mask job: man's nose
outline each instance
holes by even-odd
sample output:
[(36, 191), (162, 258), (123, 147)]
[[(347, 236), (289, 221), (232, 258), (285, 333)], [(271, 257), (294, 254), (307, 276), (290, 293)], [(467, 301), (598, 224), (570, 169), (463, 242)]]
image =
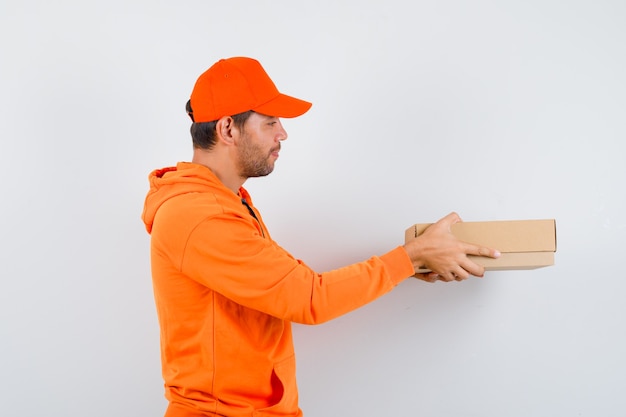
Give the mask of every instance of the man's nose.
[(277, 139), (280, 141), (286, 140), (288, 137), (288, 135), (281, 122), (279, 121), (280, 128), (278, 133), (277, 135)]

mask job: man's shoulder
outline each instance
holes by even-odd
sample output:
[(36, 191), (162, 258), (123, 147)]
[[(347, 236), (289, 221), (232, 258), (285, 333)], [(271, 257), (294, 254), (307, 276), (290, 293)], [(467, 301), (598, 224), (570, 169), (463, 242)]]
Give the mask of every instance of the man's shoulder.
[(226, 213), (234, 213), (242, 211), (242, 204), (238, 199), (231, 196), (225, 196), (221, 193), (210, 190), (204, 191), (195, 191), (182, 194), (176, 196), (163, 203), (159, 211), (163, 211), (163, 214), (175, 216), (182, 216), (191, 219), (197, 217), (205, 218)]

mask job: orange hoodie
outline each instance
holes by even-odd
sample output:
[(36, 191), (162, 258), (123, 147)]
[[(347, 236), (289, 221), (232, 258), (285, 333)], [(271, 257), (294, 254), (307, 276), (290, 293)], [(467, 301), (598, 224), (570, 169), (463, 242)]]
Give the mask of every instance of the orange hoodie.
[(295, 360), (290, 322), (317, 324), (334, 318), (357, 308), (390, 291), (401, 281), (415, 273), (412, 264), (405, 250), (400, 246), (381, 256), (325, 273), (317, 273), (288, 253), (272, 240), (247, 191), (242, 187), (237, 195), (223, 185), (207, 166), (178, 162), (177, 166), (153, 171), (149, 176), (150, 188), (146, 198), (142, 218), (151, 237), (151, 262), (155, 300), (160, 325), (162, 368), (167, 398), (170, 402), (166, 417), (233, 416), (301, 416), (295, 377)]

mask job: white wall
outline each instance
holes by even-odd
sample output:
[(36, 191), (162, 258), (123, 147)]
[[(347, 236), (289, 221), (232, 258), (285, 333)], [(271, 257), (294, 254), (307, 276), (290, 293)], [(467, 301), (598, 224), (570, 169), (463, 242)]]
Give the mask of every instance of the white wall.
[(558, 233), (556, 266), (529, 272), (499, 272), (461, 283), (404, 282), (390, 294), (355, 312), (319, 327), (295, 326), (301, 404), (306, 416), (501, 416), (623, 416), (626, 411), (626, 358), (624, 280), (626, 89), (626, 3), (620, 0), (438, 1), (157, 1), (2, 1), (0, 8), (0, 160), (4, 178), (0, 211), (0, 370), (0, 410), (6, 416), (160, 416), (164, 410), (158, 351), (158, 335), (148, 260), (148, 239), (140, 220), (149, 170), (191, 158), (191, 146), (184, 106), (197, 76), (221, 56), (246, 55), (258, 58), (283, 92), (314, 101), (314, 108), (302, 118), (283, 122), (290, 134), (273, 175), (246, 183), (277, 241), (320, 271), (361, 260), (402, 243), (405, 228), (416, 222), (434, 221), (455, 209), (466, 220), (556, 218)]

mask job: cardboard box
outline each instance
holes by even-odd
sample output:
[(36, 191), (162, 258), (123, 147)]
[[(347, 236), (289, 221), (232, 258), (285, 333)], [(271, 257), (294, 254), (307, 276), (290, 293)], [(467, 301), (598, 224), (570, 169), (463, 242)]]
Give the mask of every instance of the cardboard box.
[[(501, 251), (501, 256), (497, 259), (474, 256), (469, 256), (473, 261), (485, 267), (485, 270), (506, 270), (533, 269), (553, 265), (556, 248), (556, 223), (554, 219), (545, 220), (524, 220), (502, 221), (472, 222), (460, 222), (453, 225), (450, 230), (457, 238), (463, 241), (492, 248)], [(420, 235), (431, 223), (412, 225), (405, 233), (405, 242)], [(430, 272), (425, 267), (417, 272)]]

